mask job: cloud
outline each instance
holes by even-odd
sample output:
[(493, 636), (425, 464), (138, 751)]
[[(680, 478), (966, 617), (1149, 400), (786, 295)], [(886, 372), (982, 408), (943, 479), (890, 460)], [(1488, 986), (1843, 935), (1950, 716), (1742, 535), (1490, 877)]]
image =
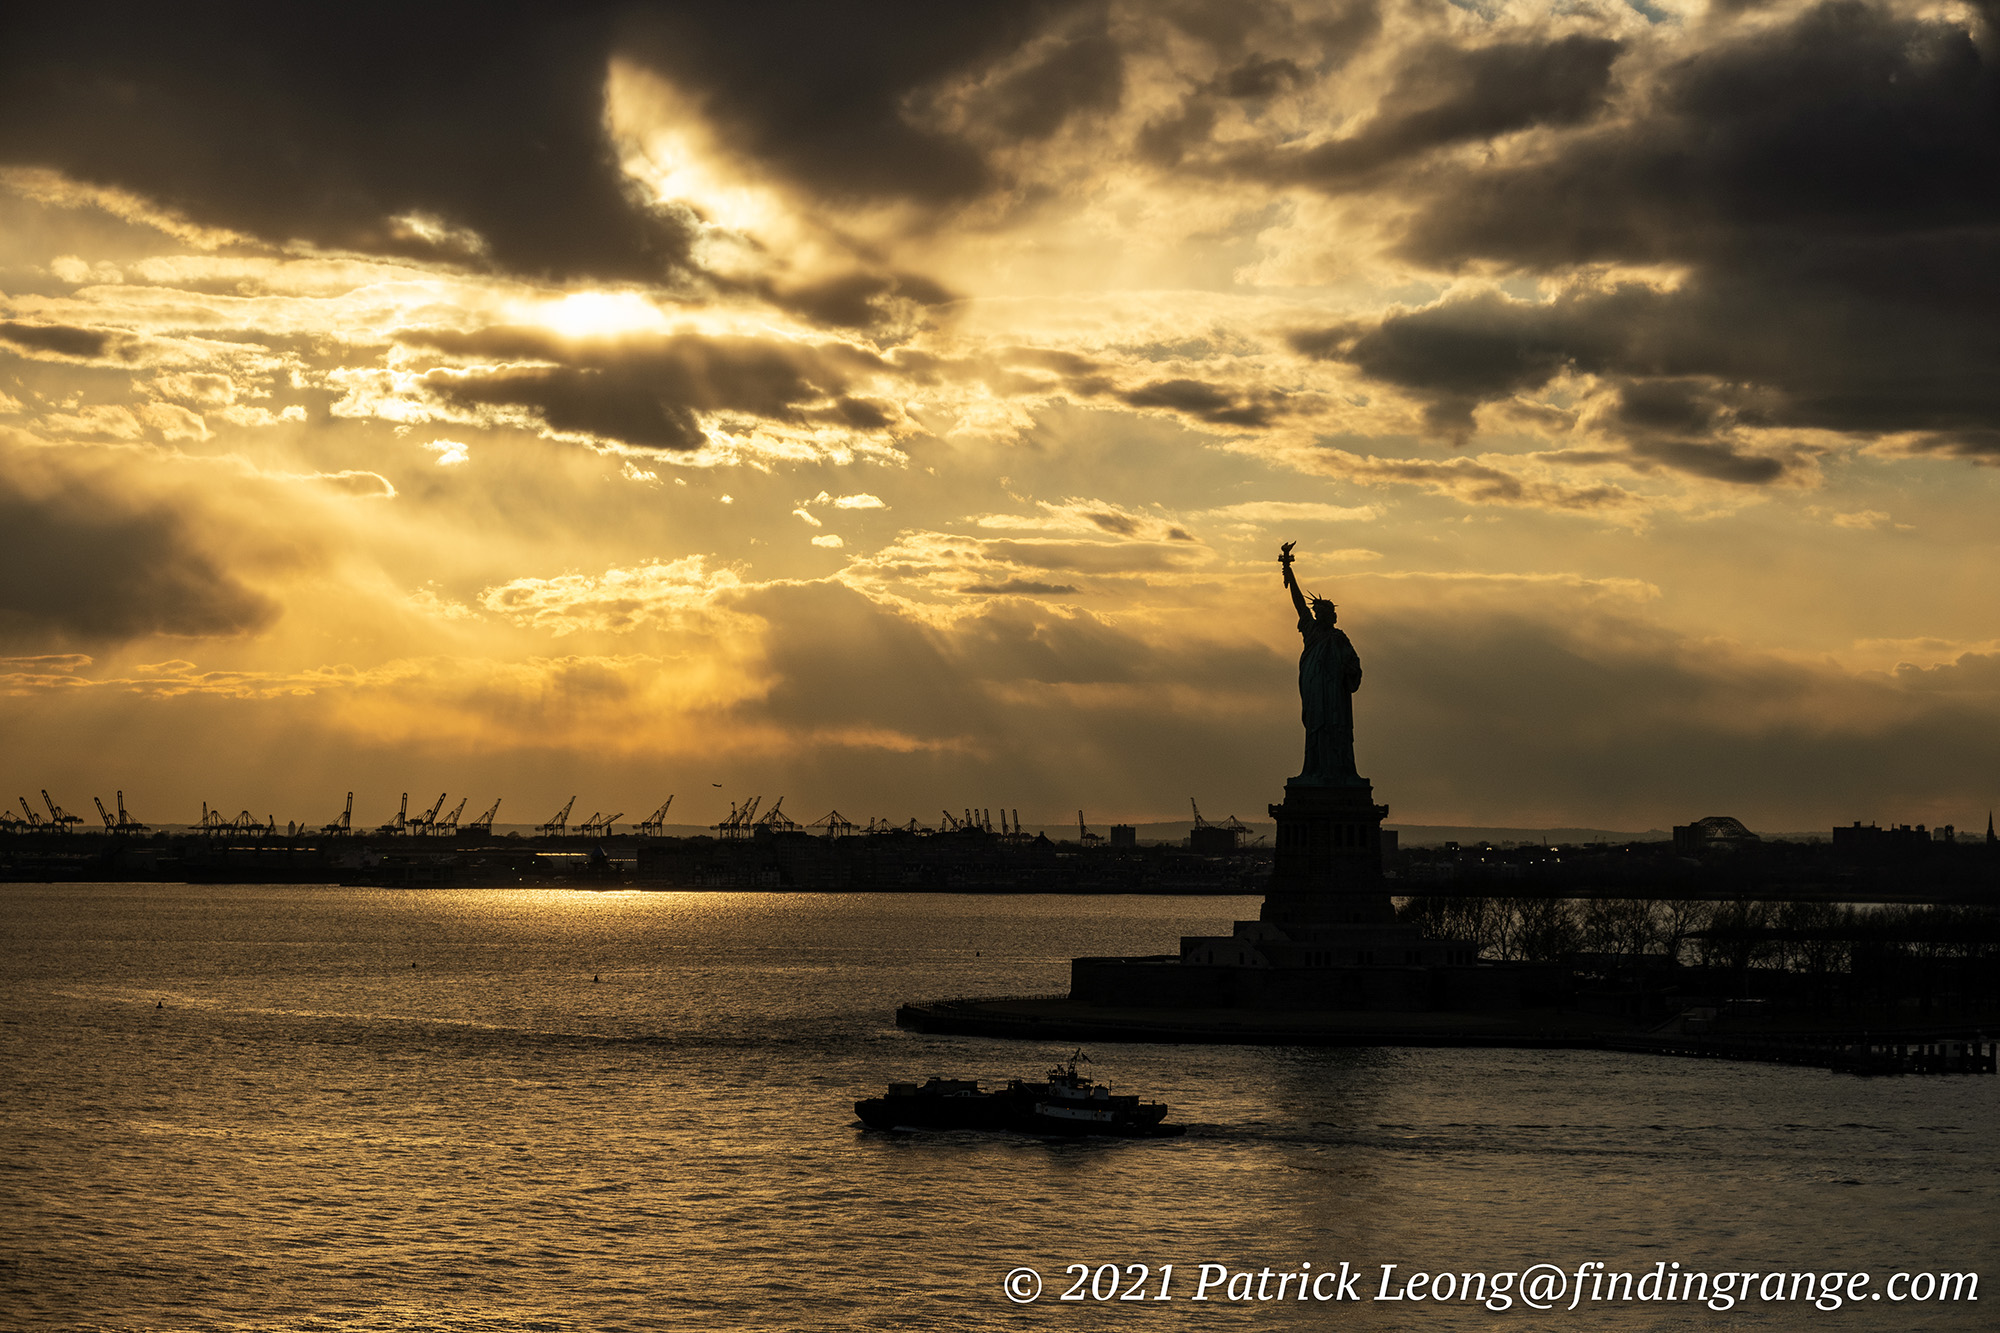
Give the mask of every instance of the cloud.
[(1432, 42), (1411, 51), (1370, 119), (1355, 132), (1308, 147), (1265, 148), (1224, 158), (1227, 172), (1332, 190), (1349, 187), (1386, 167), (1444, 146), (1492, 139), (1541, 125), (1568, 125), (1588, 120), (1605, 105), (1612, 64), (1624, 47), (1618, 40), (1572, 33), (1552, 41), (1500, 41), (1468, 48)]
[(1254, 524), (1309, 522), (1368, 522), (1381, 518), (1386, 511), (1379, 505), (1342, 506), (1319, 502), (1266, 500), (1240, 502), (1219, 508), (1203, 511), (1203, 516)]
[(398, 491), (388, 479), (372, 471), (348, 469), (334, 472), (321, 472), (297, 474), (268, 474), (280, 479), (315, 482), (337, 492), (362, 498), (375, 499), (391, 499), (396, 497)]
[(1167, 409), (1209, 424), (1248, 428), (1266, 425), (1282, 410), (1276, 403), (1248, 401), (1234, 393), (1197, 380), (1177, 378), (1152, 382), (1118, 393), (1120, 400), (1134, 407)]
[(709, 570), (703, 557), (693, 556), (669, 562), (659, 562), (628, 568), (613, 568), (600, 575), (567, 574), (550, 577), (524, 577), (486, 589), (478, 599), (481, 606), (522, 626), (548, 631), (559, 637), (582, 631), (625, 633), (643, 627), (701, 625), (715, 612), (718, 595), (738, 589), (741, 581), (732, 570)]
[[(952, 78), (976, 80), (1082, 4), (968, 0), (945, 11), (896, 4), (836, 9), (792, 3), (659, 11), (629, 19), (617, 48), (624, 57), (651, 68), (693, 92), (731, 148), (820, 199), (854, 204), (904, 202), (931, 209), (972, 199), (997, 185), (998, 175), (982, 150), (937, 117), (909, 114)], [(1040, 92), (1069, 107), (1091, 103), (1091, 61), (1107, 68), (1113, 54), (1079, 34), (1081, 49), (1055, 38), (1042, 56), (993, 85), (993, 109), (1020, 118), (1013, 134), (1033, 133), (1046, 111), (1021, 101)]]
[[(460, 408), (500, 407), (525, 413), (552, 432), (583, 435), (604, 442), (669, 453), (693, 452), (710, 443), (705, 421), (728, 413), (799, 428), (827, 425), (849, 430), (852, 416), (846, 391), (855, 376), (880, 368), (872, 356), (840, 345), (814, 346), (775, 338), (711, 337), (689, 334), (609, 339), (564, 339), (528, 328), (491, 328), (469, 333), (438, 328), (403, 333), (403, 343), (480, 362), (428, 370), (420, 385), (442, 402)], [(879, 424), (884, 418), (877, 412), (863, 418)]]
[[(1890, 6), (1836, 0), (1757, 24), (1716, 25), (1635, 89), (1629, 116), (1603, 116), (1525, 154), (1461, 164), (1405, 185), (1415, 212), (1397, 244), (1406, 259), (1428, 266), (1570, 274), (1587, 267), (1648, 266), (1675, 274), (1671, 284), (1572, 285), (1545, 302), (1463, 297), (1390, 317), (1355, 334), (1340, 354), (1371, 376), (1421, 393), (1438, 423), (1463, 425), (1471, 405), (1547, 380), (1564, 366), (1634, 379), (1702, 377), (1766, 391), (1765, 424), (1858, 433), (1921, 432), (1938, 441), (1966, 440), (2000, 427), (2000, 337), (1988, 315), (2000, 293), (2000, 81), (1991, 59), (1992, 19), (1908, 14)], [(1730, 462), (1731, 480), (1758, 480)]]
[(10, 467), (0, 473), (0, 563), (29, 575), (0, 581), (0, 642), (17, 645), (75, 642), (112, 643), (158, 635), (197, 637), (230, 636), (260, 631), (277, 620), (279, 606), (233, 577), (174, 508), (133, 502), (94, 482), (30, 464), (14, 452)]
[(54, 324), (43, 324), (9, 320), (0, 322), (0, 343), (17, 354), (39, 358), (86, 362), (102, 360), (130, 349), (133, 340), (114, 331)]
[[(1685, 296), (1630, 282), (1608, 289), (1574, 285), (1547, 301), (1521, 301), (1490, 290), (1450, 296), (1432, 305), (1292, 335), (1292, 345), (1307, 356), (1345, 361), (1372, 379), (1398, 386), (1425, 400), (1424, 416), (1431, 429), (1463, 439), (1473, 431), (1475, 408), (1545, 389), (1564, 375), (1593, 376), (1619, 385), (1616, 397), (1596, 424), (1626, 439), (1625, 459), (1638, 470), (1665, 467), (1714, 480), (1753, 486), (1792, 478), (1809, 465), (1796, 451), (1761, 452), (1730, 436), (1782, 424), (1817, 425), (1775, 390), (1746, 391), (1741, 384), (1750, 368), (1719, 355), (1722, 340), (1734, 336), (1676, 306)], [(1657, 376), (1662, 355), (1695, 370), (1705, 351), (1712, 355), (1707, 375)]]
[(973, 84), (953, 90), (946, 115), (955, 126), (978, 137), (1031, 142), (1048, 139), (1075, 115), (1115, 110), (1123, 95), (1124, 55), (1100, 15), (1032, 41)]
[(465, 259), (462, 235), (477, 234), (495, 262), (518, 271), (660, 277), (685, 261), (684, 240), (670, 220), (633, 206), (603, 143), (602, 83), (614, 36), (609, 10), (582, 8), (471, 24), (455, 9), (414, 14), (352, 13), (339, 24), (245, 22), (229, 7), (181, 13), (134, 11), (107, 25), (89, 11), (56, 7), (14, 16), (0, 58), (0, 160), (28, 161), (147, 196), (197, 224), (333, 247)]
[(1690, 638), (1606, 607), (1573, 610), (1561, 618), (1489, 607), (1467, 613), (1466, 608), (1346, 614), (1369, 674), (1357, 704), (1357, 749), (1379, 792), (1438, 823), (1477, 811), (1479, 821), (1532, 826), (1571, 813), (1607, 827), (1647, 827), (1721, 809), (1765, 829), (1881, 818), (1934, 819), (1964, 792), (1991, 790), (1981, 768), (2000, 736), (2000, 659), (1968, 654), (1944, 666), (1880, 675), (1809, 664), (1725, 642)]
[(1469, 504), (1510, 506), (1590, 515), (1618, 522), (1639, 522), (1655, 507), (1649, 499), (1624, 488), (1604, 482), (1577, 483), (1566, 479), (1540, 459), (1491, 454), (1443, 459), (1379, 457), (1327, 446), (1314, 451), (1304, 464), (1324, 474), (1366, 484), (1406, 484)]

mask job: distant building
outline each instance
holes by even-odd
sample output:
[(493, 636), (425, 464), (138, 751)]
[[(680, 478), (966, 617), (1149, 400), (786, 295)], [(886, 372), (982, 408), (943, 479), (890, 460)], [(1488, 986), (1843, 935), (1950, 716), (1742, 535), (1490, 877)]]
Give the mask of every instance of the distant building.
[(1744, 845), (1757, 843), (1761, 840), (1737, 819), (1727, 816), (1710, 816), (1695, 821), (1689, 825), (1673, 827), (1673, 840), (1676, 853), (1685, 856), (1698, 856), (1715, 851), (1730, 851)]
[(1934, 838), (1924, 825), (1879, 827), (1872, 823), (1864, 827), (1858, 820), (1848, 827), (1837, 827), (1832, 830), (1832, 845), (1836, 855), (1855, 861), (1870, 862), (1911, 859), (1930, 854)]
[(1200, 855), (1232, 855), (1238, 850), (1240, 843), (1240, 830), (1231, 826), (1205, 823), (1192, 828), (1189, 837), (1189, 850)]
[(1135, 826), (1124, 824), (1115, 824), (1111, 827), (1109, 843), (1112, 848), (1137, 848)]

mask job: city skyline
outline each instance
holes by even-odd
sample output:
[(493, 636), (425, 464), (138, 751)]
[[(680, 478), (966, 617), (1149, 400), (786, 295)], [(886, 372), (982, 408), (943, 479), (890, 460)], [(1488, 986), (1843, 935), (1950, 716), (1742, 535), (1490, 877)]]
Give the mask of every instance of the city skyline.
[(1907, 5), (1375, 5), (1240, 4), (678, 9), (608, 6), (487, 21), (476, 10), (329, 24), (76, 8), (10, 15), (0, 70), (0, 778), (81, 813), (119, 787), (154, 821), (199, 803), (321, 823), (345, 792), (502, 795), (516, 819), (539, 820), (570, 796), (786, 797), (793, 814), (918, 815), (977, 797), (1049, 824), (1081, 805), (1094, 826), (1261, 812), (1299, 765), (1295, 622), (1275, 557), (1296, 540), (1301, 584), (1335, 601), (1366, 672), (1354, 701), (1356, 760), (1397, 824), (1648, 829), (1722, 812), (1774, 831), (1872, 821), (1980, 827), (2000, 796), (2000, 550), (1989, 519), (2000, 483), (1995, 37), (1990, 11)]

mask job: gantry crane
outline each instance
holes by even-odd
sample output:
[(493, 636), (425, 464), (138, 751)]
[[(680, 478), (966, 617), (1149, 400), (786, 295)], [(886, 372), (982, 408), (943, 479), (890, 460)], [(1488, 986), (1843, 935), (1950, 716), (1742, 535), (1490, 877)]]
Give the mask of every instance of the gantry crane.
[(147, 826), (128, 815), (125, 805), (122, 790), (118, 790), (116, 794), (117, 816), (117, 826), (119, 830), (131, 833), (144, 833), (150, 831)]
[(50, 812), (52, 822), (58, 831), (67, 831), (69, 826), (82, 824), (83, 820), (79, 817), (68, 813), (54, 802), (46, 789), (42, 789), (41, 794)]
[(649, 816), (635, 825), (637, 835), (641, 837), (652, 836), (663, 836), (665, 818), (674, 798), (671, 794), (666, 801)]
[(408, 793), (404, 792), (402, 796), (398, 813), (392, 821), (379, 827), (377, 832), (384, 834), (399, 834), (404, 832), (408, 826)]
[(578, 832), (584, 837), (609, 837), (614, 822), (623, 817), (623, 812), (601, 817), (595, 811), (590, 818), (580, 823)]
[(420, 835), (435, 833), (439, 813), (449, 792), (441, 792), (439, 797), (431, 809), (413, 822), (413, 832)]
[(733, 804), (731, 814), (714, 828), (725, 838), (749, 836), (752, 821), (762, 796), (754, 796), (745, 805), (738, 807)]
[(496, 798), (492, 806), (477, 819), (467, 826), (467, 831), (478, 831), (490, 835), (494, 819), (501, 802), (500, 798)]
[(26, 819), (27, 825), (31, 828), (39, 827), (43, 821), (28, 803), (24, 795), (18, 798)]
[(354, 798), (354, 794), (351, 790), (347, 795), (346, 807), (338, 818), (323, 827), (322, 833), (338, 836), (351, 833), (351, 817)]
[(831, 811), (821, 819), (813, 822), (805, 827), (814, 829), (821, 828), (826, 829), (826, 837), (833, 838), (854, 834), (858, 828), (853, 821), (846, 819), (837, 809)]
[(563, 837), (567, 831), (569, 815), (576, 799), (574, 794), (565, 805), (551, 820), (537, 827), (538, 834)]

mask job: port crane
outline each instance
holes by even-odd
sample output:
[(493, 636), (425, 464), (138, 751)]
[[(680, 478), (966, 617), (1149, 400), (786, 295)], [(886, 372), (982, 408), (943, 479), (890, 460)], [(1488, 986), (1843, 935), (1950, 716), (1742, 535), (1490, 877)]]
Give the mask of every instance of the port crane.
[(435, 832), (439, 813), (449, 792), (441, 792), (439, 797), (430, 810), (412, 822), (410, 830), (419, 835), (427, 835)]
[(408, 809), (408, 793), (404, 792), (402, 798), (398, 813), (392, 821), (379, 827), (377, 832), (384, 834), (399, 834), (405, 831), (409, 823), (407, 815)]
[(831, 838), (854, 834), (857, 830), (857, 826), (853, 821), (846, 819), (837, 809), (831, 811), (824, 817), (806, 826), (808, 828), (826, 828), (826, 836)]
[(565, 805), (550, 821), (537, 827), (537, 834), (561, 837), (567, 833), (568, 818), (576, 798), (574, 794)]
[(463, 797), (454, 810), (437, 822), (432, 831), (453, 835), (457, 833), (459, 826), (459, 820), (470, 797)]
[(112, 816), (105, 808), (100, 798), (93, 795), (93, 801), (103, 821), (107, 833), (113, 833), (118, 831), (118, 827)]
[(781, 796), (771, 809), (761, 818), (756, 821), (755, 827), (762, 828), (772, 833), (796, 831), (798, 825), (782, 813), (782, 803), (784, 798)]
[(596, 836), (609, 837), (614, 822), (624, 816), (622, 812), (600, 818), (595, 811), (590, 818), (580, 823), (579, 832), (582, 836), (591, 837)]
[(1078, 810), (1079, 838), (1080, 845), (1086, 846), (1103, 841), (1102, 836), (1089, 831), (1084, 821), (1084, 812), (1080, 809)]
[(39, 827), (43, 821), (27, 802), (25, 795), (18, 798), (26, 819), (27, 826), (31, 828)]
[(761, 796), (754, 796), (744, 805), (738, 808), (733, 802), (730, 815), (714, 827), (725, 838), (748, 836), (750, 823), (761, 800)]
[(197, 827), (205, 833), (213, 835), (228, 831), (231, 823), (222, 814), (220, 810), (211, 810), (205, 801), (202, 804), (202, 813), (200, 822)]
[(54, 803), (47, 790), (42, 788), (41, 795), (50, 812), (52, 822), (58, 831), (67, 831), (69, 826), (82, 824), (83, 820), (77, 816), (70, 814)]
[(641, 837), (652, 836), (663, 836), (665, 818), (675, 796), (670, 794), (666, 801), (648, 817), (636, 825), (637, 835)]
[(117, 812), (117, 828), (122, 831), (134, 833), (144, 833), (150, 831), (148, 826), (129, 816), (125, 806), (122, 790), (115, 792)]
[(467, 826), (468, 831), (476, 831), (490, 835), (494, 819), (501, 802), (501, 798), (497, 798), (492, 806), (477, 819)]
[(347, 795), (346, 807), (338, 818), (324, 826), (322, 832), (331, 835), (345, 835), (351, 833), (351, 818), (354, 798), (354, 794), (351, 790)]

